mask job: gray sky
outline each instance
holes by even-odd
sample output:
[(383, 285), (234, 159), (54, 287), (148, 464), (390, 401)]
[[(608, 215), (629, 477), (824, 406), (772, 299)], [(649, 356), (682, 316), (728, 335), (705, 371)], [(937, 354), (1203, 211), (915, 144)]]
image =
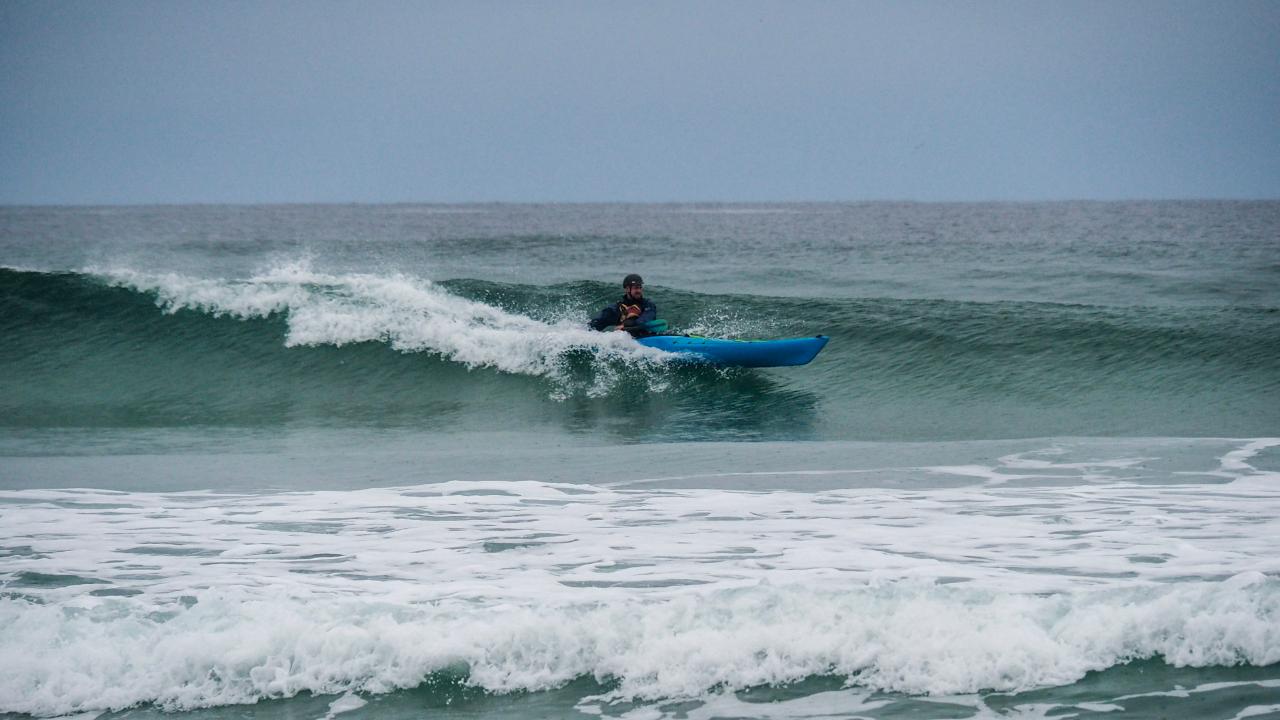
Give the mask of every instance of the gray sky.
[(0, 0), (0, 203), (546, 201), (1003, 200), (1165, 198), (1280, 198), (1280, 1), (930, 2), (99, 2)]

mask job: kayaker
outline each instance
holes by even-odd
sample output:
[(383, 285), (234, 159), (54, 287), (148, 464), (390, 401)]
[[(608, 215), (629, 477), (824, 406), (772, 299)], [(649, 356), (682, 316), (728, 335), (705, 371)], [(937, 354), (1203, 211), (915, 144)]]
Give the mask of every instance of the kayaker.
[(656, 305), (643, 296), (643, 281), (640, 275), (632, 273), (627, 275), (623, 280), (624, 296), (614, 304), (603, 308), (589, 323), (591, 328), (598, 331), (613, 330), (627, 331), (637, 338), (652, 334), (647, 325), (657, 317)]

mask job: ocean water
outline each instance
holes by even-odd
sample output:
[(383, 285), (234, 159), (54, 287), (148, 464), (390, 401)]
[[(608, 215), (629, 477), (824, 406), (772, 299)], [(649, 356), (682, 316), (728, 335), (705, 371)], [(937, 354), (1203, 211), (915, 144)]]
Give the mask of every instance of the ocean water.
[[(1280, 717), (1280, 202), (1045, 203), (1041, 204), (507, 205), (0, 208), (0, 716), (100, 718), (723, 718)], [(616, 334), (584, 330), (585, 319), (617, 296), (625, 273), (642, 272), (661, 316), (680, 332), (735, 338), (830, 335), (830, 345), (808, 366), (754, 371), (689, 366)]]

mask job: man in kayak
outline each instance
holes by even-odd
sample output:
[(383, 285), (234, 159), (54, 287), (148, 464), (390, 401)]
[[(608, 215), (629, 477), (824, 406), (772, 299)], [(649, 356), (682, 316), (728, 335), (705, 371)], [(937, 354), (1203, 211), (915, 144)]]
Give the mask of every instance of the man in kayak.
[(647, 324), (657, 318), (656, 304), (643, 297), (643, 281), (640, 275), (632, 273), (623, 279), (624, 296), (614, 304), (603, 308), (589, 323), (591, 328), (598, 331), (613, 330), (624, 330), (636, 337), (640, 337), (652, 334)]

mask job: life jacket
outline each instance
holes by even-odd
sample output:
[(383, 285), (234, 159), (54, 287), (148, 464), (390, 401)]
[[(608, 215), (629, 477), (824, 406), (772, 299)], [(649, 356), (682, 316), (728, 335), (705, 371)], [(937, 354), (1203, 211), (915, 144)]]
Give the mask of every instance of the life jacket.
[(620, 319), (623, 320), (634, 317), (638, 317), (643, 312), (643, 302), (639, 303), (630, 303), (624, 300), (618, 302), (617, 306), (620, 314)]

